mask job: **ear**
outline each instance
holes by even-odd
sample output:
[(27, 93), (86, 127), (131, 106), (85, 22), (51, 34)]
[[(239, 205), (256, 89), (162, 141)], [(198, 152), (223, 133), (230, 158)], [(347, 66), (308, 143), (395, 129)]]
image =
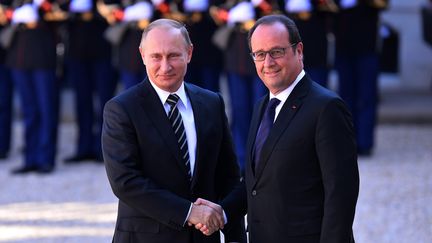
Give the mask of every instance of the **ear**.
[(192, 57), (193, 49), (193, 45), (191, 44), (188, 49), (187, 52), (188, 58), (187, 63), (190, 63)]
[(139, 50), (141, 57), (142, 60), (144, 65), (146, 65), (144, 52), (141, 46), (139, 46)]
[(303, 61), (303, 43), (301, 42), (300, 41), (297, 45), (296, 51), (298, 56), (299, 56), (300, 60)]

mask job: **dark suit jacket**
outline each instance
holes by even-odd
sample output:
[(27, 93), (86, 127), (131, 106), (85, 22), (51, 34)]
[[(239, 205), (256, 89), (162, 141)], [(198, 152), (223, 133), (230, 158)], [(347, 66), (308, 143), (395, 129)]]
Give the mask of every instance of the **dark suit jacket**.
[(104, 159), (108, 178), (114, 193), (119, 199), (118, 215), (113, 242), (193, 242), (220, 242), (218, 232), (208, 238), (193, 228), (184, 225), (191, 203), (199, 197), (221, 204), (229, 220), (224, 230), (227, 240), (245, 242), (244, 221), (240, 210), (236, 207), (238, 200), (227, 196), (237, 186), (240, 180), (239, 168), (236, 161), (228, 125), (221, 96), (193, 85), (185, 84), (186, 92), (191, 102), (194, 114), (197, 137), (197, 151), (193, 181), (188, 180), (186, 171), (181, 163), (177, 140), (159, 98), (150, 83), (146, 80), (109, 101), (105, 106), (102, 138)]
[(352, 241), (352, 226), (359, 187), (359, 181), (355, 140), (350, 113), (344, 103), (337, 95), (313, 82), (306, 75), (298, 84), (285, 102), (263, 147), (256, 172), (252, 170), (251, 164), (254, 141), (261, 118), (268, 101), (268, 96), (264, 97), (256, 106), (252, 119), (247, 148), (247, 162), (245, 171), (248, 209), (248, 224), (250, 243), (270, 242), (347, 243)]

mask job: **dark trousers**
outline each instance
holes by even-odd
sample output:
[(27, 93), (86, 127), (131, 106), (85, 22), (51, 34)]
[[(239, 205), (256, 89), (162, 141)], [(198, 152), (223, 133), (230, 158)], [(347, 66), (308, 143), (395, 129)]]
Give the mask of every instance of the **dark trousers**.
[(55, 70), (28, 70), (12, 69), (12, 76), (20, 98), (25, 130), (25, 166), (35, 166), (40, 168), (47, 167), (51, 167), (55, 165), (56, 146), (57, 142), (58, 119), (59, 97), (58, 85), (56, 81)]
[(102, 117), (103, 108), (105, 104), (114, 94), (116, 86), (116, 80), (113, 69), (109, 60), (85, 61), (72, 59), (68, 61), (69, 69), (70, 79), (75, 95), (75, 113), (77, 118), (78, 128), (77, 155), (94, 155), (101, 158), (101, 143)]
[(374, 144), (374, 130), (376, 122), (377, 104), (377, 82), (379, 70), (378, 55), (374, 53), (352, 56), (348, 56), (338, 55), (336, 61), (336, 68), (339, 78), (339, 91), (340, 95), (348, 105), (352, 113), (356, 131), (357, 145), (359, 152), (372, 149)]
[(6, 156), (10, 149), (11, 138), (12, 110), (13, 90), (13, 86), (11, 77), (9, 71), (4, 65), (0, 64), (0, 155)]
[(251, 119), (254, 106), (258, 99), (266, 94), (267, 90), (260, 79), (257, 75), (241, 75), (229, 72), (227, 75), (230, 96), (231, 106), (231, 128), (236, 151), (237, 157), (242, 171), (244, 170), (246, 143)]

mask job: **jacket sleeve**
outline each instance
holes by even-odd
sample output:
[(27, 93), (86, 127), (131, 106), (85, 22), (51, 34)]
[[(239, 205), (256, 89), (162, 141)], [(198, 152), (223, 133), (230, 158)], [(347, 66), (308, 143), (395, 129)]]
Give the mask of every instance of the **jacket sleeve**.
[(352, 236), (352, 227), (359, 188), (359, 177), (357, 161), (356, 145), (351, 115), (342, 100), (335, 98), (328, 102), (322, 111), (318, 119), (316, 134), (316, 142), (318, 157), (321, 169), (324, 188), (324, 213), (321, 232), (321, 243), (334, 243), (351, 242)]
[(111, 100), (105, 105), (104, 112), (104, 119), (102, 135), (102, 144), (105, 166), (109, 182), (114, 193), (120, 200), (135, 210), (166, 225), (178, 230), (182, 229), (191, 204), (189, 200), (183, 198), (160, 186), (145, 174), (140, 167), (139, 163), (140, 159), (140, 150), (138, 144), (136, 133), (129, 115), (121, 104), (115, 100)]
[(246, 237), (244, 219), (246, 212), (246, 191), (243, 179), (240, 172), (239, 166), (237, 162), (231, 135), (227, 120), (225, 113), (224, 103), (222, 98), (219, 94), (220, 104), (220, 112), (223, 125), (223, 136), (222, 143), (219, 154), (219, 159), (216, 174), (217, 172), (216, 178), (218, 178), (218, 189), (219, 193), (222, 197), (220, 203), (227, 216), (228, 222), (223, 231), (226, 242), (246, 242)]

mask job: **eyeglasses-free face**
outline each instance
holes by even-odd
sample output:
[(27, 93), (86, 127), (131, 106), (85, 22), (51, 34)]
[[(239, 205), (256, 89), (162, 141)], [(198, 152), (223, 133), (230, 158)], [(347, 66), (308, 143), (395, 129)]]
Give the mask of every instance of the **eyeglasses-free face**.
[(266, 57), (267, 54), (269, 54), (271, 58), (275, 59), (283, 57), (285, 54), (286, 49), (290, 48), (298, 44), (299, 43), (293, 43), (295, 44), (291, 44), (289, 47), (283, 48), (273, 48), (268, 51), (263, 51), (251, 52), (250, 54), (254, 61), (264, 61)]

